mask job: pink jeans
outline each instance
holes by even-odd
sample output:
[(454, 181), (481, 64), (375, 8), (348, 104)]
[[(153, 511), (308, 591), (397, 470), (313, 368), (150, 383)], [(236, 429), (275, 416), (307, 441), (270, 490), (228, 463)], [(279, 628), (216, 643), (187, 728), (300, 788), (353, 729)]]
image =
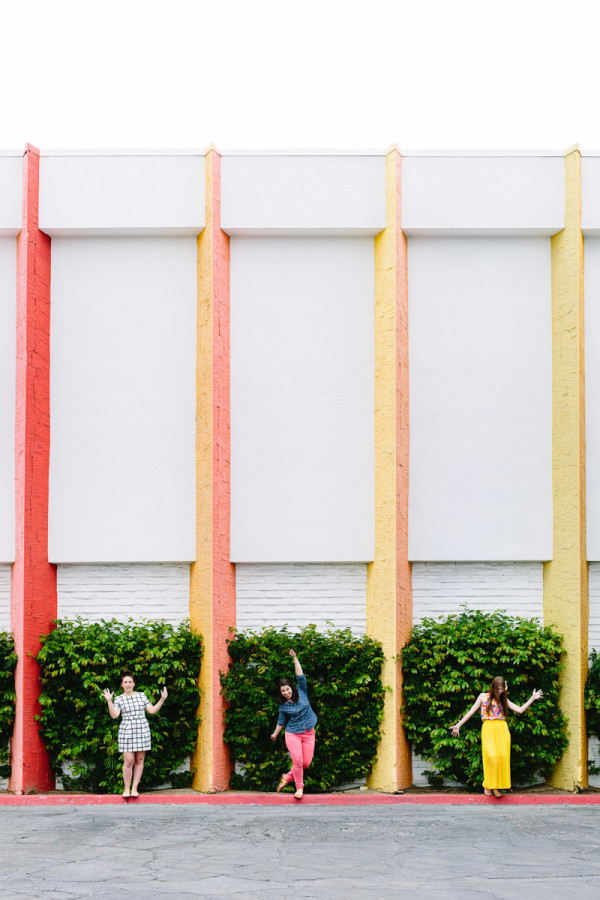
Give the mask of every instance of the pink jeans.
[(290, 733), (286, 731), (285, 736), (285, 742), (292, 759), (292, 769), (287, 773), (286, 780), (288, 784), (293, 780), (297, 790), (302, 789), (304, 785), (303, 778), (303, 771), (310, 766), (313, 758), (315, 745), (315, 733), (314, 728), (298, 734)]

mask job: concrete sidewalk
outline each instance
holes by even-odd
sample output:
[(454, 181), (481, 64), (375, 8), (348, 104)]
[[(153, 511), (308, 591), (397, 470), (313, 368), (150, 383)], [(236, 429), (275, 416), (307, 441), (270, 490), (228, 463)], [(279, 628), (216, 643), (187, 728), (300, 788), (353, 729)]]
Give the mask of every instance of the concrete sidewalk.
[(416, 805), (408, 804), (362, 807), (301, 805), (288, 806), (160, 805), (123, 803), (119, 806), (7, 807), (0, 809), (0, 836), (4, 850), (0, 870), (2, 900), (73, 900), (81, 898), (116, 900), (160, 900), (191, 897), (205, 900), (285, 897), (342, 900), (376, 900), (390, 897), (489, 900), (564, 900), (565, 896), (585, 900), (600, 896), (600, 847), (599, 810), (589, 806)]

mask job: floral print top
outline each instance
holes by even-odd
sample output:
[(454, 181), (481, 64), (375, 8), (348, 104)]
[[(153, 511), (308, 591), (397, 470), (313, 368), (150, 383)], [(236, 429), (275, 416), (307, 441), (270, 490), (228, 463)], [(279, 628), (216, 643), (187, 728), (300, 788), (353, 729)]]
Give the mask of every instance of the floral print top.
[(502, 705), (494, 699), (489, 703), (490, 694), (488, 693), (483, 701), (481, 705), (481, 717), (483, 721), (496, 720), (505, 720), (505, 716), (503, 710)]

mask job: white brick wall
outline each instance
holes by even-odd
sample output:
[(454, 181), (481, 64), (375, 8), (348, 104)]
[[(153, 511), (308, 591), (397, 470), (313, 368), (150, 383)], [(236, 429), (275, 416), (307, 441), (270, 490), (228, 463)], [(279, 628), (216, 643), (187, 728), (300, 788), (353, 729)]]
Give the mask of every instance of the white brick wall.
[[(541, 562), (457, 562), (428, 562), (412, 564), (413, 612), (413, 621), (418, 622), (424, 617), (434, 617), (460, 612), (462, 604), (471, 609), (479, 609), (491, 612), (501, 609), (511, 615), (543, 618), (543, 567)], [(430, 765), (421, 758), (413, 754), (413, 784), (418, 785), (428, 785), (427, 779), (421, 772)], [(470, 701), (465, 697), (465, 712)]]
[(412, 564), (413, 612), (413, 622), (419, 621), (424, 617), (433, 617), (459, 612), (462, 605), (466, 605), (469, 609), (480, 609), (486, 611), (502, 610), (511, 615), (543, 618), (543, 566), (541, 562), (426, 562)]
[(131, 617), (135, 619), (163, 619), (175, 625), (189, 617), (189, 592), (190, 564), (155, 563), (157, 564), (62, 564), (57, 566), (58, 618), (80, 616), (90, 621), (115, 618), (121, 620)]
[(10, 614), (11, 580), (11, 564), (2, 564), (0, 567), (0, 631), (11, 631)]
[(366, 627), (366, 592), (367, 564), (344, 564), (324, 563), (320, 564), (294, 563), (290, 564), (238, 564), (236, 568), (237, 624), (238, 629), (258, 629), (268, 625), (279, 627), (287, 624), (290, 629), (297, 629), (313, 623), (320, 629), (349, 627), (354, 634), (364, 634)]
[(591, 562), (589, 565), (589, 628), (588, 633), (589, 649), (596, 649), (600, 654), (600, 562)]

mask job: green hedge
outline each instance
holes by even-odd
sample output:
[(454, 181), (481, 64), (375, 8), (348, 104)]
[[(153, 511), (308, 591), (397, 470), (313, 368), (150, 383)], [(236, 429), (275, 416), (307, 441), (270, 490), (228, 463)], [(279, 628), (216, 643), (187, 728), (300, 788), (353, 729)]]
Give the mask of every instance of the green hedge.
[[(42, 639), (42, 648), (37, 657), (41, 668), (42, 692), (40, 699), (42, 736), (49, 751), (54, 771), (60, 775), (66, 789), (118, 793), (122, 792), (122, 758), (117, 745), (118, 720), (111, 719), (102, 691), (106, 686), (117, 695), (121, 693), (121, 672), (129, 668), (135, 676), (136, 690), (145, 692), (152, 704), (158, 702), (161, 686), (165, 683), (170, 695), (159, 713), (148, 716), (152, 737), (152, 751), (147, 754), (142, 784), (146, 788), (167, 783), (180, 787), (191, 784), (191, 773), (177, 774), (173, 772), (195, 750), (199, 701), (198, 682), (202, 652), (202, 638), (189, 632), (189, 622), (175, 628), (163, 621), (89, 623), (77, 620), (58, 620), (56, 628)], [(63, 774), (62, 763), (68, 763), (67, 774)]]
[(14, 650), (14, 640), (10, 633), (0, 632), (0, 777), (10, 777), (10, 767), (8, 763), (9, 741), (12, 735), (14, 725), (16, 696), (15, 689), (15, 671), (18, 657)]
[(453, 738), (448, 728), (462, 718), (481, 692), (488, 692), (493, 676), (502, 675), (508, 683), (508, 697), (518, 705), (522, 705), (536, 688), (544, 689), (544, 697), (532, 704), (523, 715), (511, 714), (509, 720), (512, 742), (511, 763), (512, 779), (515, 784), (532, 783), (558, 762), (568, 743), (567, 723), (558, 706), (558, 682), (561, 669), (562, 638), (550, 627), (543, 627), (536, 620), (511, 617), (500, 612), (467, 611), (442, 619), (425, 619), (413, 629), (411, 638), (402, 651), (404, 704), (403, 715), (407, 736), (416, 752), (430, 762), (429, 780), (436, 785), (444, 776), (460, 783), (481, 785), (483, 774), (480, 741), (480, 715), (479, 711), (462, 727), (459, 738)]
[(289, 770), (290, 764), (282, 733), (275, 743), (269, 738), (276, 726), (278, 713), (278, 680), (283, 677), (294, 677), (294, 665), (288, 649), (295, 649), (308, 680), (308, 696), (318, 718), (315, 759), (305, 778), (306, 792), (319, 792), (363, 778), (369, 773), (375, 760), (383, 711), (384, 693), (380, 678), (384, 656), (380, 645), (368, 637), (354, 638), (348, 629), (319, 633), (313, 625), (297, 633), (269, 628), (256, 632), (238, 633), (228, 644), (232, 661), (227, 673), (221, 673), (223, 692), (230, 705), (226, 713), (225, 741), (230, 747), (232, 756), (244, 769), (242, 773), (232, 775), (231, 788), (273, 791), (282, 773)]

